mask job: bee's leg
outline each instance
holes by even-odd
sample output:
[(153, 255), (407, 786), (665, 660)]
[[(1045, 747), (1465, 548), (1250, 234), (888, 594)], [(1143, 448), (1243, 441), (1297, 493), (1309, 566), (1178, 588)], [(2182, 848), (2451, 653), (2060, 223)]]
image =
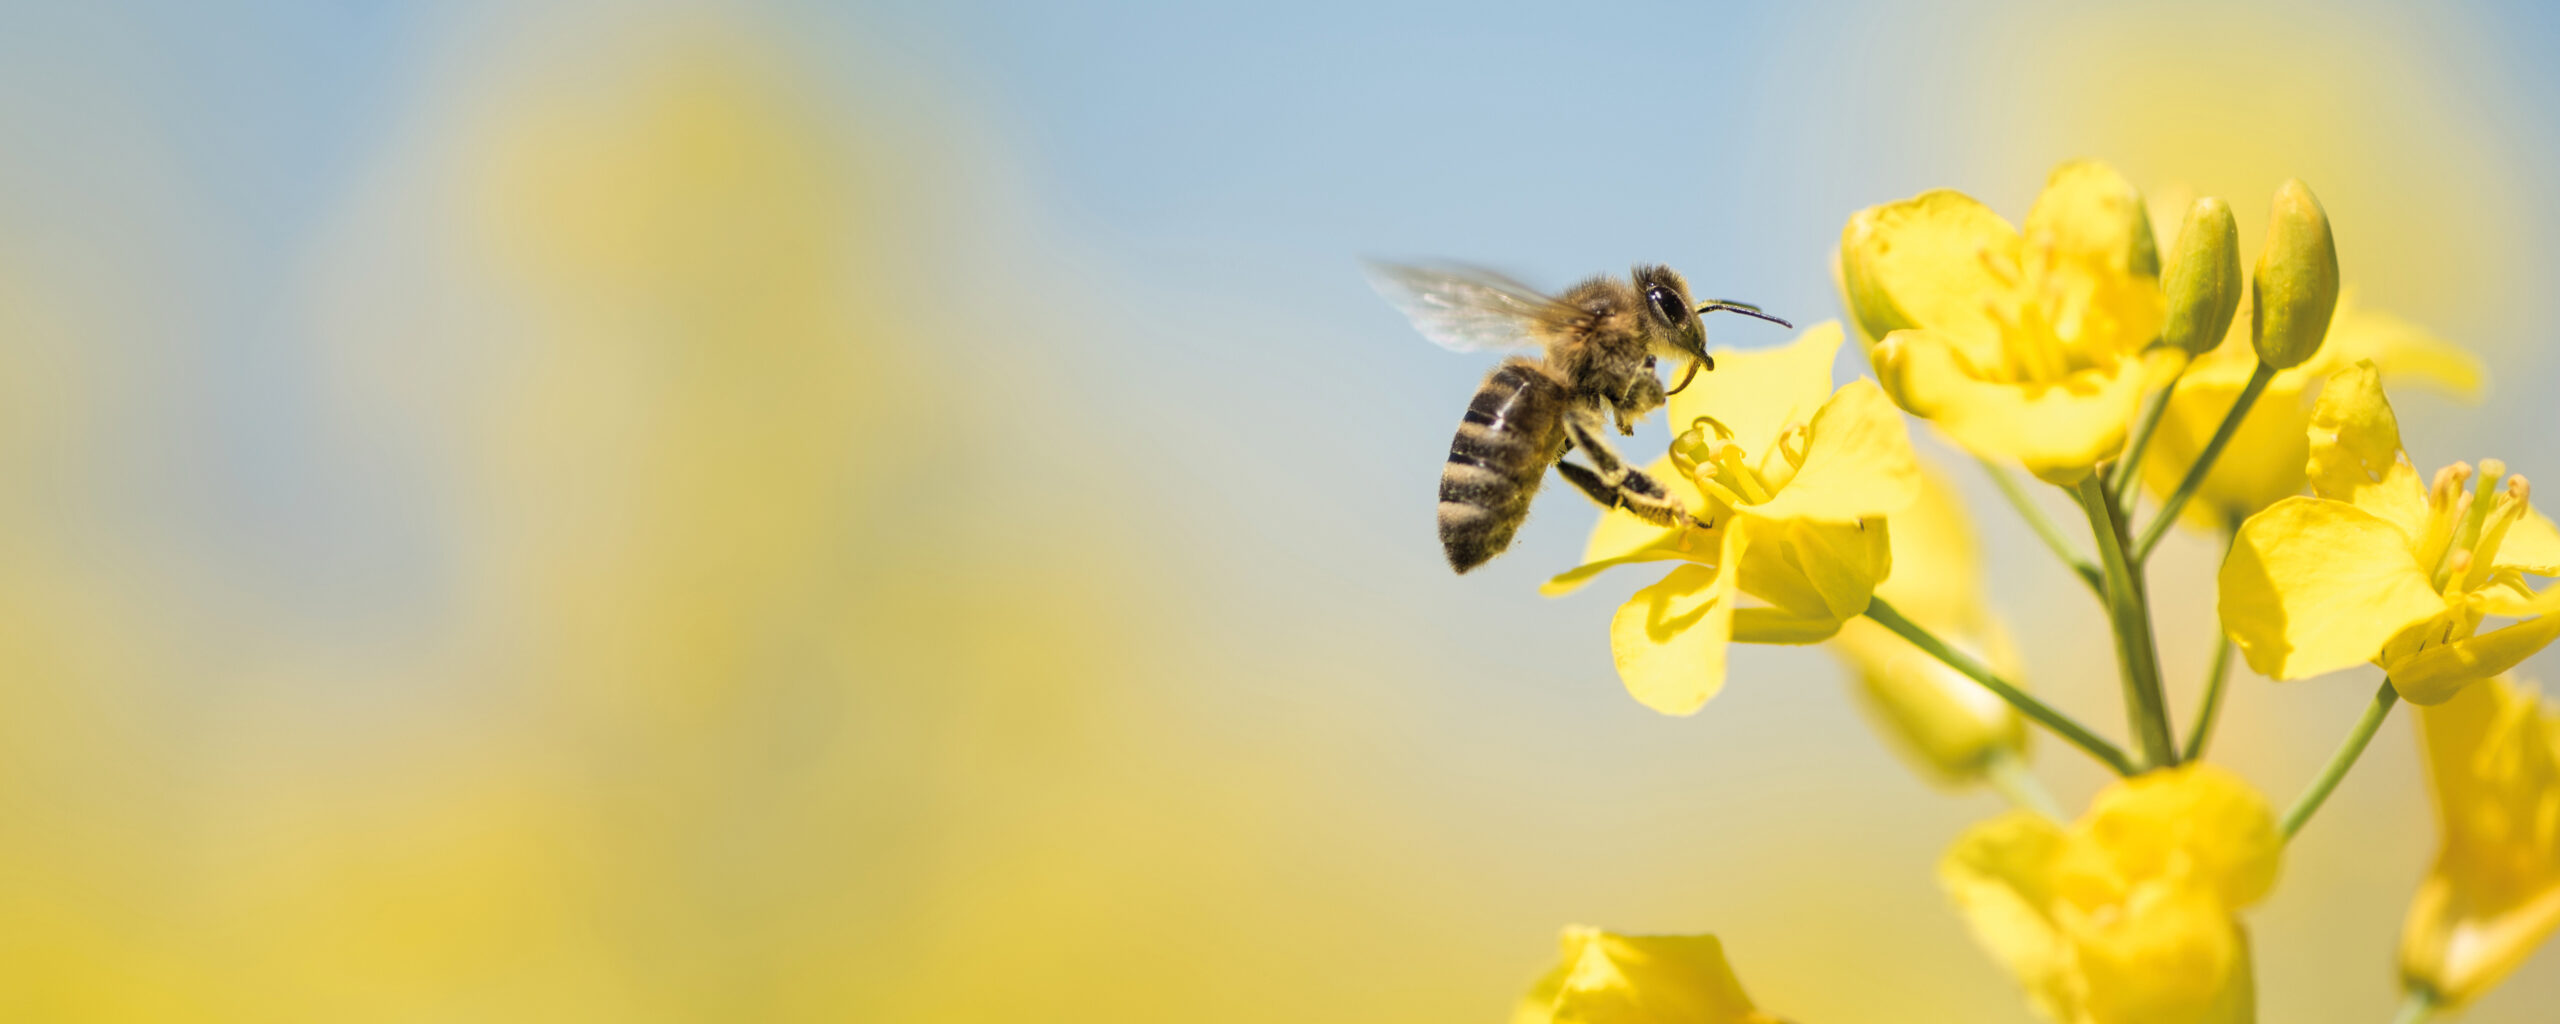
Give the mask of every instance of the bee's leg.
[(1617, 428), (1622, 435), (1632, 435), (1634, 423), (1653, 410), (1667, 404), (1667, 395), (1659, 379), (1651, 370), (1651, 359), (1646, 372), (1638, 375), (1630, 384), (1628, 390), (1613, 403)]
[(1556, 465), (1559, 474), (1604, 508), (1622, 508), (1655, 525), (1668, 527), (1680, 524), (1689, 519), (1687, 511), (1677, 499), (1662, 491), (1661, 485), (1647, 474), (1633, 470), (1614, 487), (1589, 468), (1569, 461), (1560, 461)]
[(1599, 417), (1595, 411), (1567, 416), (1565, 423), (1568, 439), (1583, 450), (1594, 466), (1588, 468), (1560, 461), (1557, 469), (1596, 502), (1611, 508), (1624, 508), (1655, 524), (1668, 527), (1691, 520), (1682, 502), (1651, 476), (1628, 464), (1599, 436)]

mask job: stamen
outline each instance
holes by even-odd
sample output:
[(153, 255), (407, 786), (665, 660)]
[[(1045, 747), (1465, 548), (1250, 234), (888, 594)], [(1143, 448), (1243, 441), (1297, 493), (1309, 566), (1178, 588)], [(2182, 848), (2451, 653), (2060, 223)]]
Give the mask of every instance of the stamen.
[(2440, 590), (2446, 582), (2445, 560), (2454, 547), (2460, 524), (2465, 520), (2471, 501), (2467, 487), (2473, 475), (2473, 468), (2466, 462), (2457, 462), (2438, 471), (2429, 495), (2429, 515), (2417, 552), (2420, 565), (2428, 567), (2432, 584)]
[(1782, 456), (1792, 468), (1801, 469), (1806, 457), (1809, 440), (1809, 428), (1802, 424), (1797, 424), (1782, 432), (1777, 439), (1777, 446)]
[[(2475, 563), (2465, 577), (2465, 590), (2477, 589), (2486, 582), (2494, 567), (2496, 555), (2508, 531), (2528, 511), (2529, 485), (2523, 476), (2509, 476), (2505, 490), (2497, 496), (2478, 540), (2473, 548)], [(2491, 465), (2496, 460), (2485, 460), (2484, 467)]]
[(1751, 500), (1751, 504), (1766, 503), (1772, 495), (1767, 485), (1748, 464), (1746, 454), (1739, 445), (1724, 443), (1715, 447), (1713, 458), (1722, 471), (1716, 474), (1719, 479), (1728, 482)]
[(2438, 588), (2448, 600), (2455, 599), (2468, 590), (2468, 576), (2474, 564), (2474, 554), (2467, 550), (2456, 550), (2451, 555), (2445, 580)]

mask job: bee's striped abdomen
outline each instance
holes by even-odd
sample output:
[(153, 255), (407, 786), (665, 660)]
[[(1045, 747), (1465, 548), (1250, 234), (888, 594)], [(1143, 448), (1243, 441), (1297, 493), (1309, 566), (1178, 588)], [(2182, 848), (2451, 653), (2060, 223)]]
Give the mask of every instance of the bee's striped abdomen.
[(1566, 397), (1562, 388), (1527, 362), (1513, 361), (1496, 369), (1476, 394), (1453, 442), (1440, 482), (1438, 517), (1440, 534), (1450, 565), (1462, 574), (1505, 550), (1522, 521), (1547, 468), (1563, 453), (1562, 419)]

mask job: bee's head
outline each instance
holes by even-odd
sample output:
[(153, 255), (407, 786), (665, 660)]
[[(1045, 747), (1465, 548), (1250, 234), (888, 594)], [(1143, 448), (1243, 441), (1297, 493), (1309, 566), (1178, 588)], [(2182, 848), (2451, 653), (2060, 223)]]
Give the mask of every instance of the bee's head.
[(1667, 357), (1684, 357), (1693, 362), (1712, 363), (1704, 349), (1704, 332), (1685, 281), (1674, 271), (1661, 265), (1640, 265), (1633, 270), (1633, 278), (1637, 293), (1643, 302), (1653, 341), (1654, 354)]

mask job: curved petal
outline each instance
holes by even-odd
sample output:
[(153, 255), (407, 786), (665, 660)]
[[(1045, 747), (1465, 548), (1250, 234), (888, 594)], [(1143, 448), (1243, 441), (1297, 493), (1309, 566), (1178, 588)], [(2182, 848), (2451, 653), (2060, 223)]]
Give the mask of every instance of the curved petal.
[(2031, 812), (2016, 810), (1969, 828), (1938, 864), (1938, 877), (1978, 942), (2021, 983), (2044, 1017), (2066, 1021), (2071, 1000), (2068, 975), (2072, 954), (2049, 910), (2055, 901), (2053, 870), (2065, 840), (2062, 827)]
[[(2279, 373), (2255, 403), (2200, 484), (2181, 519), (2189, 526), (2218, 531), (2226, 521), (2241, 519), (2287, 497), (2300, 494), (2307, 486), (2309, 412), (2300, 388), (2310, 378), (2298, 369)], [(2192, 371), (2181, 377), (2145, 453), (2141, 479), (2156, 498), (2172, 493), (2222, 422), (2246, 383), (2246, 372), (2230, 377)]]
[(1988, 619), (1981, 591), (1981, 570), (1978, 544), (1956, 485), (1937, 464), (1917, 459), (1920, 485), (1913, 503), (1889, 518), (1892, 572), (1874, 591), (1915, 622), (1936, 632), (1981, 633)]
[(1843, 288), (1866, 336), (1880, 339), (1898, 329), (1923, 328), (1947, 330), (1969, 337), (1997, 338), (1999, 328), (1982, 306), (1981, 297), (2009, 287), (1991, 272), (1987, 259), (2015, 264), (2021, 240), (2017, 230), (1978, 201), (1953, 190), (1936, 190), (1902, 201), (1869, 208), (1852, 217), (1843, 231), (1840, 264)]
[(2560, 926), (2560, 837), (2536, 824), (2548, 813), (2539, 809), (2560, 800), (2560, 716), (2531, 689), (2493, 678), (2419, 713), (2418, 722), (2441, 835), (2440, 850), (2406, 917), (2400, 951), (2402, 973), (2432, 985), (2453, 1009), (2468, 1003), (2514, 970)]
[(2560, 529), (2548, 518), (2528, 507), (2523, 517), (2512, 523), (2500, 543), (2493, 564), (2498, 567), (2513, 568), (2523, 572), (2545, 577), (2560, 576)]
[(1883, 389), (1904, 409), (1935, 422), (1960, 445), (1981, 456), (2021, 463), (2039, 478), (2061, 485), (2076, 484), (2095, 464), (2117, 456), (2149, 375), (2144, 362), (2129, 358), (2074, 373), (2055, 384), (2019, 384), (1987, 378), (1947, 335), (1930, 331), (1901, 331), (1887, 337), (1876, 349), (1876, 362)]
[(1811, 326), (1786, 345), (1763, 350), (1719, 350), (1716, 370), (1702, 373), (1683, 392), (1670, 398), (1668, 417), (1673, 435), (1686, 431), (1699, 416), (1710, 416), (1733, 430), (1734, 440), (1756, 459), (1774, 451), (1776, 436), (1790, 425), (1809, 423), (1833, 394), (1833, 366), (1844, 337), (1838, 321), (1827, 321)]
[(2104, 263), (2119, 273), (2156, 277), (2160, 268), (2157, 248), (2141, 193), (2109, 165), (2093, 160), (2077, 160), (2061, 164), (2051, 173), (2022, 228), (2029, 246), (2050, 245), (2063, 257)]
[[(1696, 565), (1682, 565), (1659, 582), (1636, 592), (1614, 615), (1611, 626), (1612, 655), (1624, 685), (1639, 702), (1666, 715), (1692, 715), (1720, 690), (1726, 676), (1727, 648), (1732, 631), (1736, 572)], [(1737, 531), (1726, 531), (1724, 548), (1728, 567), (1740, 553)]]
[(2426, 647), (2409, 656), (2383, 665), (2393, 685), (2405, 700), (2421, 706), (2442, 703), (2468, 685), (2509, 670), (2560, 637), (2560, 614), (2548, 614), (2445, 644)]
[(2374, 658), (2399, 630), (2445, 611), (2445, 600), (2431, 588), (2400, 527), (2344, 502), (2295, 496), (2251, 517), (2243, 526), (2219, 575), (2220, 620), (2254, 671), (2276, 679), (2298, 679), (2346, 668)]
[(2210, 1009), (2225, 1003), (2235, 970), (2243, 961), (2245, 941), (2225, 907), (2205, 890), (2175, 885), (2147, 885), (2109, 913), (2069, 922), (2086, 991), (2083, 1020), (2097, 1024), (2148, 1024), (2205, 1020)]
[(2274, 815), (2263, 797), (2231, 771), (2210, 763), (2198, 763), (2126, 779), (2101, 792), (2077, 828), (2095, 845), (2080, 848), (2097, 852), (2105, 863), (2090, 867), (2125, 879), (2168, 879), (2204, 887), (2228, 910), (2258, 903), (2273, 886), (2283, 845)]
[(2404, 383), (2426, 385), (2466, 400), (2476, 400), (2482, 388), (2482, 364), (2476, 356), (2406, 320), (2384, 312), (2362, 308), (2350, 289), (2342, 294), (2319, 358), (2323, 362), (2333, 359), (2342, 364), (2369, 359), (2394, 386)]
[(1514, 1024), (1649, 1024), (1674, 1021), (1698, 1024), (1765, 1024), (1772, 1019), (1756, 1011), (1729, 965), (1718, 939), (1711, 935), (1633, 936), (1577, 926), (1564, 930), (1562, 961), (1515, 1012)]
[(1903, 419), (1875, 383), (1861, 379), (1842, 387), (1811, 417), (1803, 464), (1771, 500), (1748, 510), (1753, 516), (1769, 519), (1801, 518), (1835, 523), (1896, 514), (1911, 504), (1919, 492), (1920, 474)]
[(2426, 488), (2403, 454), (2395, 416), (2380, 386), (2379, 372), (2370, 361), (2360, 361), (2331, 375), (2313, 410), (2309, 431), (2308, 477), (2315, 495), (2348, 503), (2398, 525), (2413, 545), (2424, 533), (2428, 515)]

